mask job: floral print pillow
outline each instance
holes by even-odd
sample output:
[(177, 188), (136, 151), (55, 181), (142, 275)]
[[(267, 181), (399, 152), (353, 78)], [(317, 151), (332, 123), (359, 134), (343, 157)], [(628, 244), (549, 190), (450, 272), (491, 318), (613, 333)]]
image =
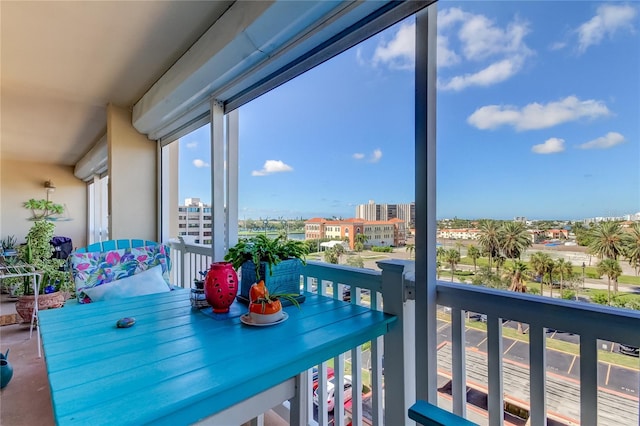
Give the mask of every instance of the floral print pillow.
[(102, 252), (71, 253), (69, 259), (76, 289), (77, 298), (79, 303), (90, 303), (91, 299), (84, 291), (84, 289), (91, 288), (129, 277), (158, 265), (162, 265), (162, 276), (170, 289), (169, 277), (170, 262), (168, 252), (168, 247), (162, 244), (141, 247), (121, 249)]

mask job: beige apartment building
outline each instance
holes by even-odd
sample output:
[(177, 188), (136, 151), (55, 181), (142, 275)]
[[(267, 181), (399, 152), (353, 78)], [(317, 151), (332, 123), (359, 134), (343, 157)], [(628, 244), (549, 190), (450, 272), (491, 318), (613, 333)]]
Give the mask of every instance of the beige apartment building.
[(341, 220), (329, 220), (321, 218), (313, 218), (305, 221), (305, 239), (316, 239), (329, 238), (333, 240), (348, 241), (350, 249), (353, 249), (356, 241), (356, 235), (363, 234), (368, 237), (365, 245), (370, 246), (403, 246), (406, 242), (406, 223), (401, 219), (396, 218), (384, 221), (378, 220), (370, 221), (357, 218), (353, 218)]

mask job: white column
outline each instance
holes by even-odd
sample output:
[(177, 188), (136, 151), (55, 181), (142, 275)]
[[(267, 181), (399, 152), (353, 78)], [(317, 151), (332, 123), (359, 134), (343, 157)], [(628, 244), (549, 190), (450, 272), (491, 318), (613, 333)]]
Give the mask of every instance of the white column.
[(224, 135), (224, 115), (223, 104), (216, 100), (212, 100), (211, 105), (211, 121), (210, 125), (211, 133), (211, 171), (212, 229), (212, 258), (215, 263), (223, 260), (225, 254), (226, 230), (226, 222), (225, 203), (226, 197), (225, 172), (224, 168), (225, 158), (225, 146), (227, 142)]
[(227, 188), (227, 210), (226, 214), (227, 232), (226, 237), (227, 249), (237, 243), (238, 239), (238, 172), (239, 150), (239, 110), (237, 109), (227, 113), (227, 158), (226, 162)]

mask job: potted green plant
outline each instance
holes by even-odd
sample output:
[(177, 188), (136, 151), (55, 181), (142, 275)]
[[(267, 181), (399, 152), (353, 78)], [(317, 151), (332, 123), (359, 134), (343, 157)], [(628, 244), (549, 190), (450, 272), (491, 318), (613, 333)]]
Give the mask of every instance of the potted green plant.
[[(73, 285), (70, 274), (64, 270), (65, 259), (52, 258), (53, 248), (50, 243), (53, 237), (55, 228), (54, 223), (42, 219), (34, 222), (26, 237), (27, 243), (19, 248), (19, 259), (34, 269), (39, 275), (38, 308), (41, 310), (63, 306), (65, 301), (73, 290)], [(21, 290), (22, 295), (18, 297), (16, 304), (16, 310), (25, 322), (30, 320), (35, 304), (35, 296), (31, 277), (24, 277)]]
[(15, 236), (14, 235), (10, 235), (3, 239), (1, 243), (2, 249), (2, 254), (5, 256), (15, 256), (17, 253), (16, 248), (17, 240)]
[(259, 234), (249, 238), (240, 239), (236, 245), (230, 248), (224, 260), (231, 262), (241, 278), (240, 294), (238, 298), (241, 302), (249, 303), (249, 292), (253, 284), (263, 280), (268, 291), (274, 298), (281, 294), (294, 295), (298, 303), (304, 301), (304, 296), (300, 294), (300, 267), (306, 263), (306, 256), (309, 252), (307, 244), (302, 241), (288, 239), (285, 234), (274, 238), (270, 238), (263, 234)]

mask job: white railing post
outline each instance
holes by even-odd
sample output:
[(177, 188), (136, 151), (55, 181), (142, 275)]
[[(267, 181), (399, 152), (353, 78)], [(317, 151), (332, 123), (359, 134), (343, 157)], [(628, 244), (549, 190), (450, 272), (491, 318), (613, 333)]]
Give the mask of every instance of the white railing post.
[(175, 284), (185, 288), (184, 281), (185, 283), (185, 266), (187, 251), (186, 245), (182, 237), (178, 237), (179, 241), (178, 245), (180, 252), (181, 256), (179, 264), (178, 274), (178, 278), (179, 282)]
[(377, 263), (382, 271), (382, 284), (381, 282), (384, 312), (395, 315), (398, 319), (384, 338), (385, 376), (384, 425), (411, 425), (415, 423), (408, 418), (408, 409), (415, 401), (415, 361), (414, 346), (406, 343), (413, 342), (413, 337), (415, 333), (414, 323), (415, 319), (413, 301), (407, 301), (407, 291), (404, 275), (406, 266), (413, 266), (413, 262), (398, 260), (385, 260)]

